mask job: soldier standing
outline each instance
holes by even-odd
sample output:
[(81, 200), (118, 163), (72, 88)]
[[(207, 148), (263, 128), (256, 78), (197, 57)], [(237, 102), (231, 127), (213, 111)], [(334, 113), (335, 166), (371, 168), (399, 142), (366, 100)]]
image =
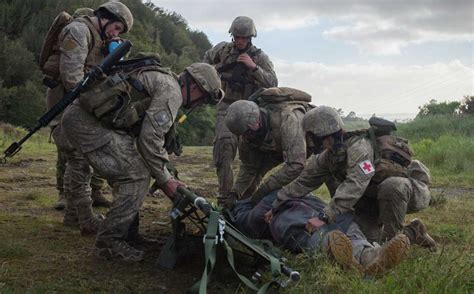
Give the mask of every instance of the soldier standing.
[[(63, 28), (59, 36), (59, 52), (50, 56), (44, 67), (52, 73), (49, 77), (58, 83), (55, 87), (50, 87), (47, 91), (48, 104), (53, 105), (62, 98), (67, 91), (71, 91), (83, 78), (85, 74), (95, 66), (100, 64), (104, 58), (107, 42), (116, 38), (119, 34), (128, 32), (133, 24), (133, 17), (128, 7), (119, 2), (107, 2), (94, 11), (94, 16), (84, 16), (75, 18), (72, 22)], [(66, 209), (63, 224), (70, 226), (79, 226), (82, 234), (95, 234), (104, 216), (93, 214), (90, 185), (91, 169), (78, 149), (70, 144), (65, 136), (70, 130), (59, 125), (53, 130), (52, 135), (61, 153), (65, 155), (67, 164), (64, 176), (64, 190), (66, 201)], [(57, 76), (53, 72), (58, 71)]]
[[(90, 93), (86, 92), (65, 111), (62, 123), (64, 127), (73, 132), (66, 132), (67, 137), (72, 144), (81, 151), (88, 162), (113, 188), (113, 202), (96, 237), (95, 256), (102, 258), (118, 257), (124, 260), (139, 261), (143, 259), (145, 253), (132, 246), (147, 240), (139, 232), (139, 210), (149, 189), (151, 175), (155, 179), (158, 186), (170, 199), (175, 196), (177, 187), (184, 184), (171, 176), (165, 166), (168, 161), (168, 156), (165, 147), (165, 135), (172, 126), (180, 106), (191, 108), (207, 99), (217, 100), (223, 97), (220, 80), (214, 68), (206, 63), (196, 63), (187, 67), (178, 80), (170, 70), (157, 66), (148, 66), (127, 74), (133, 78), (133, 88), (140, 93), (129, 93), (133, 102), (117, 109), (116, 104), (104, 103), (124, 98), (113, 89), (111, 99), (97, 105), (97, 97), (108, 97), (108, 91), (101, 88), (103, 86), (113, 85), (112, 80), (99, 84), (97, 88), (92, 88)], [(113, 76), (113, 82), (121, 76)]]
[[(252, 198), (252, 202), (256, 203), (267, 194), (288, 184), (299, 175), (304, 168), (307, 152), (305, 135), (301, 127), (303, 117), (306, 112), (311, 96), (304, 92), (296, 89), (280, 87), (282, 88), (270, 88), (262, 91), (259, 95), (268, 101), (274, 97), (287, 97), (288, 101), (276, 102), (263, 102), (258, 105), (254, 101), (243, 100), (235, 102), (229, 106), (225, 120), (227, 128), (236, 136), (240, 136), (239, 149), (239, 156), (241, 163), (239, 172), (228, 198), (228, 206), (232, 206), (233, 202), (238, 199)], [(283, 162), (283, 166), (274, 172), (262, 182), (263, 177), (271, 170)]]
[[(340, 183), (332, 194), (331, 201), (325, 209), (325, 214), (313, 220), (315, 229), (329, 223), (337, 222), (337, 218), (348, 213), (354, 214), (355, 220), (370, 241), (392, 239), (398, 232), (403, 232), (410, 240), (410, 244), (416, 244), (426, 247), (435, 248), (435, 241), (427, 234), (425, 225), (418, 219), (413, 220), (408, 226), (402, 226), (406, 214), (419, 211), (427, 207), (431, 198), (429, 187), (431, 177), (428, 169), (420, 162), (414, 159), (406, 168), (401, 166), (403, 173), (396, 175), (389, 169), (375, 171), (374, 161), (375, 153), (371, 140), (364, 135), (345, 131), (343, 122), (339, 115), (333, 108), (322, 106), (308, 112), (303, 119), (303, 129), (312, 139), (315, 145), (322, 146), (321, 152), (309, 158), (303, 171), (298, 178), (278, 192), (277, 198), (273, 203), (273, 208), (277, 208), (286, 200), (295, 197), (301, 197), (318, 188), (331, 177), (335, 177)], [(272, 217), (272, 209), (265, 216), (266, 220), (270, 221)], [(378, 181), (373, 181), (377, 173)], [(383, 174), (385, 178), (379, 178)]]
[(233, 184), (233, 178), (232, 163), (235, 157), (237, 150), (238, 139), (227, 128), (224, 122), (224, 118), (228, 107), (234, 102), (238, 100), (246, 99), (253, 93), (260, 88), (276, 87), (278, 83), (276, 75), (273, 68), (273, 65), (269, 58), (263, 51), (252, 44), (252, 38), (257, 36), (256, 28), (252, 19), (245, 16), (239, 16), (232, 22), (229, 32), (233, 38), (232, 42), (221, 42), (205, 53), (204, 62), (214, 65), (221, 76), (222, 85), (226, 95), (224, 99), (217, 105), (216, 132), (214, 143), (213, 158), (216, 168), (219, 186), (219, 191), (218, 200), (221, 204), (227, 196)]

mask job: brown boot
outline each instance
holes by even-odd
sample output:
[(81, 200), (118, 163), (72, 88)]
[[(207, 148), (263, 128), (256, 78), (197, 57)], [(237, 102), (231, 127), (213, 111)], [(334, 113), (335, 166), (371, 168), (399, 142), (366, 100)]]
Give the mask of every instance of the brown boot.
[(408, 251), (410, 246), (410, 242), (407, 236), (403, 234), (399, 234), (386, 243), (381, 247), (366, 248), (362, 253), (361, 262), (362, 265), (365, 269), (365, 273), (370, 276), (379, 276), (398, 265), (406, 255)]
[(436, 251), (436, 242), (427, 232), (426, 226), (424, 224), (420, 219), (415, 218), (411, 221), (409, 225), (403, 227), (403, 232), (409, 239), (411, 244), (415, 244), (425, 248), (427, 248), (431, 251)]
[(77, 209), (81, 234), (82, 235), (95, 235), (98, 231), (101, 224), (105, 218), (102, 214), (95, 214), (92, 210), (91, 206), (77, 206)]
[(362, 267), (353, 256), (353, 251), (352, 244), (350, 240), (342, 231), (335, 230), (328, 233), (325, 237), (324, 242), (325, 246), (324, 247), (329, 257), (339, 264), (345, 268), (354, 269), (361, 273), (364, 271)]
[(110, 207), (111, 203), (111, 201), (110, 201), (106, 198), (105, 197), (100, 189), (92, 189), (91, 197), (93, 201), (92, 206), (97, 207)]
[(57, 210), (64, 210), (66, 207), (66, 201), (64, 193), (59, 193), (57, 202), (56, 203), (54, 206), (54, 209)]

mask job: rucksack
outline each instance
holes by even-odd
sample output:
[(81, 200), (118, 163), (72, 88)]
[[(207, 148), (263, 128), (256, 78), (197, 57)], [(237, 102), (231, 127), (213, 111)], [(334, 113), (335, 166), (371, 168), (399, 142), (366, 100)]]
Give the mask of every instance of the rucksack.
[(407, 167), (412, 162), (413, 151), (409, 145), (407, 139), (397, 136), (392, 132), (396, 131), (396, 127), (394, 123), (384, 119), (375, 117), (372, 117), (369, 121), (370, 128), (367, 130), (366, 135), (369, 139), (374, 150), (374, 156), (375, 174), (372, 178), (373, 183), (379, 183), (391, 176), (408, 177)]

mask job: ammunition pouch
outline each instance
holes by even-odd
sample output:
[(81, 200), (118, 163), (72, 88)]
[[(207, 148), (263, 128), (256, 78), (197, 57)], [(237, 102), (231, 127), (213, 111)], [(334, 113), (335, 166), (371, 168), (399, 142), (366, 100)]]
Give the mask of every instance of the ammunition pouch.
[(371, 181), (376, 184), (380, 183), (384, 180), (389, 177), (403, 177), (408, 178), (408, 173), (407, 168), (391, 160), (383, 158), (381, 158), (375, 161), (375, 174), (372, 178)]

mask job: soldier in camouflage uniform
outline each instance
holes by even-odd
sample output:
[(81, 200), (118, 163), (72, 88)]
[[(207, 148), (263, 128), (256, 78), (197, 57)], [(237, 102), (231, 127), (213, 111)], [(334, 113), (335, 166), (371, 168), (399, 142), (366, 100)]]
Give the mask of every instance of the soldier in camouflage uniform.
[[(304, 168), (307, 152), (305, 135), (301, 128), (301, 124), (307, 107), (307, 103), (293, 101), (274, 103), (262, 103), (260, 108), (254, 101), (242, 100), (233, 103), (228, 109), (225, 121), (227, 127), (235, 136), (240, 136), (239, 151), (239, 156), (241, 163), (237, 178), (228, 197), (227, 206), (231, 206), (236, 199), (244, 199), (252, 196), (252, 201), (256, 203), (267, 194), (288, 184), (299, 175)], [(299, 90), (288, 88), (269, 88), (262, 93), (274, 93), (278, 95), (295, 95), (306, 96), (310, 101), (310, 95)], [(283, 165), (269, 176), (262, 182), (263, 177), (272, 169), (282, 163)]]
[[(431, 248), (435, 248), (435, 241), (427, 234), (425, 225), (418, 219), (413, 220), (408, 226), (402, 226), (406, 214), (419, 211), (427, 207), (431, 198), (429, 187), (430, 181), (429, 170), (419, 161), (413, 160), (407, 169), (407, 177), (395, 176), (390, 176), (377, 184), (370, 181), (375, 174), (374, 161), (374, 149), (369, 139), (364, 136), (350, 135), (344, 131), (344, 125), (339, 115), (333, 108), (322, 106), (308, 112), (303, 119), (303, 129), (313, 140), (315, 145), (322, 145), (323, 149), (319, 154), (310, 156), (304, 170), (297, 179), (279, 191), (278, 196), (272, 205), (276, 210), (285, 200), (303, 196), (319, 187), (331, 177), (336, 177), (340, 182), (332, 196), (330, 203), (325, 209), (325, 215), (319, 225), (334, 222), (338, 216), (346, 213), (355, 214), (355, 220), (370, 241), (381, 239), (386, 240), (394, 237), (398, 232), (402, 232), (409, 237), (411, 243)], [(265, 216), (267, 220), (271, 220), (272, 214), (271, 209)]]
[(224, 122), (224, 118), (228, 107), (234, 102), (238, 100), (246, 99), (253, 93), (260, 88), (276, 87), (278, 83), (276, 75), (273, 68), (273, 65), (269, 58), (262, 50), (255, 47), (252, 43), (252, 37), (257, 37), (256, 29), (252, 19), (245, 16), (239, 16), (233, 22), (229, 30), (233, 38), (233, 42), (221, 42), (206, 52), (204, 58), (204, 62), (214, 65), (221, 76), (222, 83), (226, 96), (217, 106), (216, 129), (216, 133), (214, 143), (213, 158), (216, 168), (219, 186), (219, 191), (218, 200), (224, 199), (230, 191), (233, 184), (233, 178), (232, 163), (235, 157), (237, 150), (238, 139), (227, 128)]
[[(59, 193), (57, 202), (54, 207), (57, 210), (62, 210), (66, 208), (66, 199), (64, 193), (64, 174), (66, 170), (66, 164), (67, 160), (66, 157), (61, 150), (57, 149), (56, 176), (56, 187)], [(90, 185), (92, 190), (91, 197), (93, 201), (93, 206), (99, 206), (110, 207), (110, 202), (102, 194), (102, 189), (104, 185), (104, 180), (97, 176), (98, 175), (93, 174)], [(85, 7), (76, 9), (72, 15), (73, 18), (77, 18), (83, 16), (94, 17), (94, 10), (90, 8)], [(53, 129), (58, 125), (60, 121), (60, 116), (50, 123), (50, 127)], [(48, 109), (52, 106), (48, 102)], [(62, 98), (62, 97), (55, 98), (54, 100)], [(49, 96), (49, 100), (53, 98)]]
[[(67, 91), (71, 91), (83, 78), (84, 74), (103, 61), (106, 42), (115, 38), (121, 33), (127, 33), (133, 24), (133, 17), (129, 9), (123, 4), (119, 2), (107, 2), (94, 11), (94, 17), (86, 16), (76, 18), (62, 30), (59, 36), (59, 85), (47, 91), (48, 104), (53, 105), (62, 98)], [(59, 125), (53, 130), (52, 135), (58, 147), (59, 151), (65, 155), (67, 164), (64, 176), (64, 191), (66, 199), (66, 208), (63, 224), (70, 226), (79, 226), (82, 234), (94, 234), (98, 231), (98, 227), (104, 216), (94, 214), (91, 207), (92, 202), (90, 185), (91, 175), (91, 169), (80, 152), (70, 144), (65, 135), (69, 134), (70, 130)], [(50, 58), (54, 58), (54, 54)]]
[[(174, 123), (180, 105), (186, 108), (194, 107), (206, 98), (217, 100), (223, 97), (220, 80), (217, 73), (213, 67), (204, 63), (196, 63), (187, 67), (178, 80), (171, 71), (157, 66), (136, 71), (133, 78), (141, 84), (148, 97), (139, 107), (129, 105), (118, 113), (115, 121), (122, 121), (122, 114), (141, 110), (142, 114), (138, 114), (139, 120), (125, 128), (118, 128), (97, 118), (94, 114), (87, 111), (88, 106), (79, 99), (66, 110), (61, 125), (74, 132), (68, 132), (67, 137), (81, 152), (94, 169), (113, 187), (113, 202), (96, 237), (95, 255), (101, 258), (119, 257), (125, 260), (138, 261), (143, 260), (144, 252), (132, 246), (138, 242), (143, 241), (143, 236), (138, 233), (139, 221), (139, 210), (149, 189), (150, 177), (154, 178), (158, 186), (168, 197), (173, 198), (176, 193), (177, 187), (184, 184), (172, 177), (165, 166), (168, 161), (168, 155), (165, 147), (165, 135)], [(112, 109), (110, 116), (115, 117), (117, 109)]]

